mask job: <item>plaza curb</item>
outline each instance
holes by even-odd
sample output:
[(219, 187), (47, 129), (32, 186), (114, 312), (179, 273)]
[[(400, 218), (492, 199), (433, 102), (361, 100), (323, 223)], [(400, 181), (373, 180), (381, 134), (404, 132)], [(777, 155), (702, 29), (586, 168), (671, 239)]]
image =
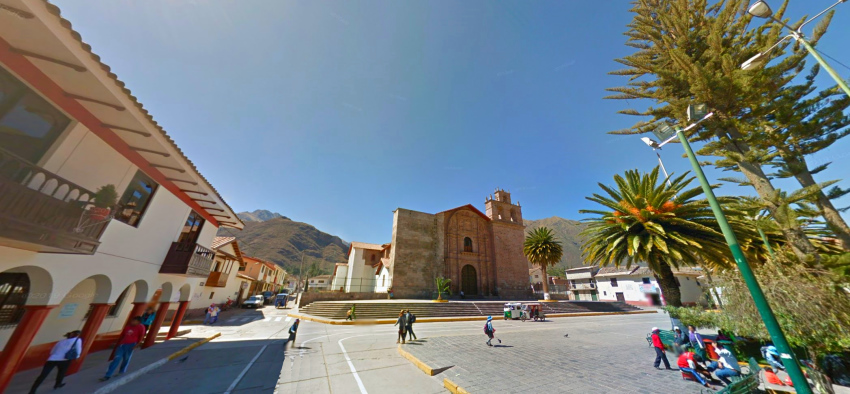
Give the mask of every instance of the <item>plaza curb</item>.
[(217, 333), (212, 336), (192, 344), (164, 358), (126, 375), (115, 381), (95, 391), (94, 394), (102, 394), (109, 393), (149, 372), (154, 370), (178, 357), (182, 356), (194, 349), (220, 336), (222, 333)]
[[(330, 319), (306, 314), (294, 313), (290, 313), (287, 315), (301, 320), (333, 325), (364, 325), (387, 324), (395, 324), (398, 319), (362, 319), (353, 321)], [(639, 314), (655, 314), (659, 312), (655, 310), (642, 310), (638, 311), (610, 312), (591, 312), (569, 313), (555, 313), (546, 315), (547, 318), (576, 317)], [(462, 317), (417, 317), (416, 323), (443, 322), (480, 321), (488, 320), (486, 316), (464, 316)]]
[(423, 362), (408, 352), (403, 349), (400, 344), (397, 348), (400, 355), (402, 356), (411, 362), (418, 368), (424, 372), (429, 376), (435, 376), (434, 369)]
[(447, 378), (443, 378), (443, 384), (446, 389), (450, 392), (454, 394), (470, 394), (469, 392), (456, 384)]

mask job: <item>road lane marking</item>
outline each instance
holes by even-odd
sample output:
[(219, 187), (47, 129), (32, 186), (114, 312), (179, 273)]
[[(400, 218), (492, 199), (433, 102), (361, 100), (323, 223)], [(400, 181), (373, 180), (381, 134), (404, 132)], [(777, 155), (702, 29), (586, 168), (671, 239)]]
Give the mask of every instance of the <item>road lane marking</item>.
[(263, 319), (264, 322), (268, 322), (271, 321), (272, 317), (265, 317), (267, 318)]
[(276, 322), (277, 322), (281, 321), (282, 317), (278, 317), (273, 320)]
[(260, 350), (253, 358), (250, 362), (241, 372), (224, 393), (225, 394), (231, 394), (231, 393), (243, 378), (247, 372), (253, 365), (260, 356), (268, 346), (268, 344), (263, 346)]
[(344, 338), (338, 341), (340, 347), (354, 377), (362, 394), (368, 394), (349, 356), (342, 343), (346, 339), (357, 337), (357, 336), (350, 337)]
[(292, 318), (291, 316), (287, 316), (284, 321), (287, 322), (289, 322)]

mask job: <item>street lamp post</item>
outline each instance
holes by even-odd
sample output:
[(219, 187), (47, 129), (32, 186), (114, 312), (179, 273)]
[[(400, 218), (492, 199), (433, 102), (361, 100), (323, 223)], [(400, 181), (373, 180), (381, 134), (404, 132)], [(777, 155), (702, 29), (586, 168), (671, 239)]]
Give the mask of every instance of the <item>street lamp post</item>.
[(773, 12), (765, 1), (759, 0), (748, 9), (748, 13), (756, 17), (769, 19), (781, 25), (790, 31), (790, 34), (782, 39), (767, 50), (758, 54), (744, 62), (741, 66), (742, 69), (748, 70), (763, 66), (768, 60), (767, 56), (769, 52), (785, 40), (789, 38), (792, 38), (799, 42), (816, 60), (828, 73), (848, 96), (850, 96), (850, 88), (845, 82), (825, 61), (806, 39), (802, 31), (803, 26), (827, 12), (838, 5), (848, 0), (840, 0), (834, 4), (803, 23), (796, 30), (773, 16)]
[(695, 127), (703, 121), (713, 116), (713, 113), (706, 113), (706, 105), (697, 105), (688, 107), (688, 117), (690, 121), (700, 118), (683, 129), (679, 128), (674, 129), (665, 124), (658, 127), (653, 133), (663, 142), (657, 144), (656, 150), (677, 137), (683, 146), (695, 173), (710, 205), (739, 270), (750, 292), (759, 313), (775, 346), (780, 353), (780, 357), (798, 393), (811, 394), (812, 392), (798, 361), (792, 350), (740, 246), (736, 236), (732, 230), (690, 145), (685, 132)]

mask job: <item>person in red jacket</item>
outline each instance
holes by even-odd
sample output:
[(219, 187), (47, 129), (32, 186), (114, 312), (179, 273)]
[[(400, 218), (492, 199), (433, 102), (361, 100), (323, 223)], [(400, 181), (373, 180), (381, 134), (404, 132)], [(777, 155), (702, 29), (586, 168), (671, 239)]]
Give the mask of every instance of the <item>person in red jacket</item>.
[(656, 357), (654, 363), (654, 368), (659, 369), (662, 360), (667, 370), (671, 370), (672, 369), (667, 358), (664, 350), (664, 346), (660, 338), (659, 334), (660, 330), (656, 327), (653, 327), (651, 333), (651, 339), (653, 347), (656, 353)]
[(105, 375), (100, 381), (105, 381), (111, 378), (120, 362), (121, 366), (119, 373), (124, 374), (126, 371), (132, 354), (135, 347), (143, 341), (145, 337), (146, 329), (142, 322), (142, 318), (137, 316), (132, 319), (130, 323), (122, 332), (119, 338), (118, 347), (114, 358), (110, 364)]
[(680, 370), (684, 373), (690, 374), (701, 384), (705, 387), (710, 387), (706, 380), (702, 375), (702, 369), (699, 363), (703, 361), (701, 357), (690, 351), (687, 351), (679, 356), (677, 364)]

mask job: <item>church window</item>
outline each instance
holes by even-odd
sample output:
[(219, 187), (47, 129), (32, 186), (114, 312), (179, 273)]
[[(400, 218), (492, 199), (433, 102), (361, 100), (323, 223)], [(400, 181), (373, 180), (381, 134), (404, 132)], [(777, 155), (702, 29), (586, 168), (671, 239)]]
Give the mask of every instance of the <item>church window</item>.
[(464, 252), (472, 252), (473, 250), (472, 242), (471, 238), (467, 237), (465, 237), (464, 240)]

